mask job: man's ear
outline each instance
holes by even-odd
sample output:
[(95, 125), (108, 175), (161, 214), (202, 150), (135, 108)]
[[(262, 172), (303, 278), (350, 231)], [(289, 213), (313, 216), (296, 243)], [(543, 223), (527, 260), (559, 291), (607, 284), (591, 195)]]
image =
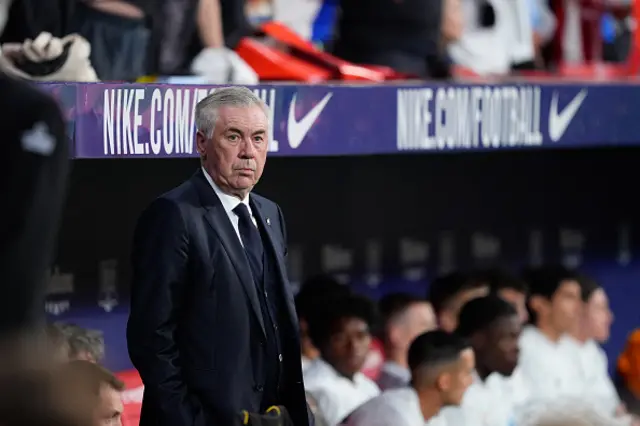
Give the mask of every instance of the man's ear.
[(457, 317), (452, 311), (447, 309), (442, 311), (439, 316), (438, 321), (441, 329), (445, 331), (450, 333), (454, 332), (457, 327)]
[(535, 295), (531, 296), (528, 302), (530, 309), (536, 313), (539, 313), (545, 308), (547, 300), (543, 297), (538, 295)]
[(435, 384), (437, 389), (442, 392), (447, 391), (451, 388), (452, 379), (451, 374), (447, 372), (443, 372), (436, 377)]

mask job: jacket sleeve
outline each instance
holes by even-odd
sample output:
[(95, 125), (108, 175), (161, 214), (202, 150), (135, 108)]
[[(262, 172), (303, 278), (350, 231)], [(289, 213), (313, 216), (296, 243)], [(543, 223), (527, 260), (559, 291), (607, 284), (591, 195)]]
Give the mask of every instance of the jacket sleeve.
[(204, 414), (201, 405), (195, 396), (189, 393), (184, 382), (180, 366), (180, 353), (175, 339), (176, 329), (176, 320), (184, 306), (184, 294), (189, 240), (185, 223), (177, 204), (167, 199), (159, 198), (150, 205), (139, 219), (134, 235), (132, 251), (132, 268), (133, 274), (130, 315), (127, 327), (127, 341), (131, 360), (139, 372), (145, 386), (145, 397), (152, 400), (158, 425), (175, 426), (204, 426)]

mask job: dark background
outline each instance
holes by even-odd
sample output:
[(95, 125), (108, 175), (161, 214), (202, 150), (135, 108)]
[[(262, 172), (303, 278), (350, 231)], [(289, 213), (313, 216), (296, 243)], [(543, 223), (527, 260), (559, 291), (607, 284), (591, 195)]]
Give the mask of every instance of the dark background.
[[(616, 317), (611, 341), (606, 347), (611, 358), (617, 355), (629, 331), (640, 324), (640, 248), (640, 203), (636, 200), (640, 149), (598, 149), (581, 151), (524, 151), (491, 153), (318, 158), (270, 158), (256, 192), (275, 200), (281, 206), (288, 224), (292, 281), (322, 271), (338, 273), (341, 279), (373, 297), (398, 288), (424, 295), (429, 279), (440, 272), (458, 268), (498, 265), (520, 268), (535, 261), (568, 262), (595, 276), (607, 289)], [(124, 345), (130, 240), (137, 216), (153, 198), (186, 180), (198, 167), (197, 159), (144, 160), (74, 160), (68, 204), (61, 233), (57, 264), (61, 274), (73, 274), (74, 293), (52, 294), (46, 308), (58, 318), (105, 329), (108, 346), (108, 365), (118, 370), (130, 366)], [(100, 284), (100, 261), (116, 259), (117, 291)], [(542, 249), (532, 256), (531, 233), (536, 230)], [(401, 238), (413, 240), (404, 244), (404, 260), (399, 247)]]

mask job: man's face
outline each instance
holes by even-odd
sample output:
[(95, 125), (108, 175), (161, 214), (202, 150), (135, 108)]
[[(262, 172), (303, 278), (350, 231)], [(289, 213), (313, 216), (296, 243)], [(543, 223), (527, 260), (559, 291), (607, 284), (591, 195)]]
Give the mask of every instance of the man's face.
[(202, 156), (207, 156), (203, 161), (204, 166), (218, 186), (225, 192), (244, 198), (251, 190), (259, 180), (262, 174), (266, 160), (268, 143), (268, 121), (264, 110), (258, 105), (247, 107), (233, 107), (227, 106), (219, 108), (212, 138), (208, 138), (199, 131), (196, 138), (198, 151)]
[(458, 323), (458, 317), (461, 309), (466, 303), (473, 299), (485, 296), (488, 294), (489, 290), (488, 286), (482, 286), (480, 287), (474, 288), (462, 291), (455, 297), (441, 313), (439, 318), (440, 328), (447, 332), (452, 333), (456, 330)]
[(582, 308), (581, 291), (580, 287), (577, 281), (571, 280), (565, 280), (560, 285), (550, 301), (550, 315), (551, 323), (557, 333), (570, 333), (576, 331), (579, 325), (581, 309)]
[(528, 320), (529, 316), (526, 303), (527, 295), (514, 289), (504, 288), (498, 291), (499, 297), (511, 304), (516, 310), (520, 319), (522, 324), (526, 324)]
[(444, 381), (448, 384), (441, 388), (444, 405), (458, 406), (462, 401), (464, 394), (469, 386), (473, 383), (473, 378), (475, 367), (475, 357), (472, 349), (468, 348), (461, 352), (459, 361), (450, 372), (444, 373), (451, 376)]
[(478, 357), (482, 356), (482, 362), (488, 370), (497, 372), (503, 376), (510, 376), (517, 366), (519, 357), (519, 347), (518, 342), (522, 327), (519, 317), (514, 315), (499, 320), (488, 329), (482, 347), (478, 349)]
[(345, 318), (339, 322), (328, 343), (326, 351), (323, 356), (339, 373), (347, 377), (351, 377), (362, 369), (371, 344), (371, 336), (368, 324), (360, 318)]
[(106, 384), (102, 384), (100, 391), (100, 396), (99, 403), (94, 412), (94, 424), (91, 426), (121, 426), (122, 424), (121, 417), (124, 409), (120, 394), (117, 390)]
[(592, 338), (598, 342), (603, 343), (609, 339), (610, 329), (613, 319), (613, 315), (609, 307), (607, 295), (603, 289), (597, 289), (591, 296), (588, 302), (583, 306), (583, 320), (585, 324), (588, 337)]
[(435, 315), (430, 303), (424, 302), (419, 302), (413, 304), (408, 308), (397, 324), (392, 325), (391, 335), (393, 345), (404, 351), (408, 351), (408, 348), (416, 337), (426, 332), (436, 330), (437, 326)]

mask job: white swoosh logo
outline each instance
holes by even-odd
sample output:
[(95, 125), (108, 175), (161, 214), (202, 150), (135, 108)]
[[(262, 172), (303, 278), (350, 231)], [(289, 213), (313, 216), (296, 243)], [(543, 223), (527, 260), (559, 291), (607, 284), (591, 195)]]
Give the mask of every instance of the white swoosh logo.
[(291, 148), (295, 149), (299, 147), (309, 131), (333, 95), (333, 93), (329, 93), (317, 104), (299, 121), (295, 119), (295, 110), (297, 94), (294, 95), (290, 104), (288, 119), (287, 131), (288, 141)]
[(558, 112), (558, 93), (556, 90), (553, 94), (550, 107), (549, 118), (549, 137), (553, 142), (557, 142), (562, 137), (581, 106), (586, 97), (588, 92), (587, 89), (582, 89), (561, 112)]

